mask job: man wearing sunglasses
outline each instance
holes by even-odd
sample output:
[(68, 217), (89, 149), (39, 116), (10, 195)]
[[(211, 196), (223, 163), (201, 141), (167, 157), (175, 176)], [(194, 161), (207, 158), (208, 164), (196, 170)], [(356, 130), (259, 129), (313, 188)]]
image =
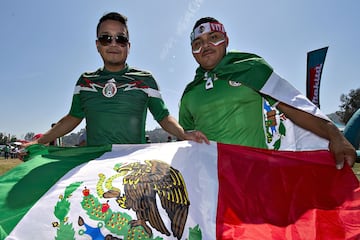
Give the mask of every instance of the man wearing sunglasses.
[(87, 145), (120, 144), (145, 143), (145, 127), (147, 111), (149, 109), (153, 116), (166, 131), (180, 139), (193, 140), (199, 142), (208, 142), (207, 138), (199, 131), (185, 132), (175, 119), (169, 113), (162, 98), (157, 84), (150, 72), (145, 71), (130, 67), (126, 63), (130, 48), (129, 35), (127, 24), (127, 18), (119, 13), (112, 12), (103, 16), (99, 21), (96, 31), (97, 36), (96, 45), (98, 51), (103, 60), (104, 66), (96, 71), (82, 74), (76, 84), (70, 112), (36, 142), (45, 144), (72, 131), (84, 118), (86, 119)]
[[(337, 169), (341, 169), (346, 161), (352, 167), (356, 158), (355, 150), (338, 129), (317, 107), (286, 81), (276, 74), (270, 66), (260, 57), (254, 54), (233, 51), (227, 52), (229, 39), (222, 23), (211, 17), (206, 17), (198, 20), (195, 24), (190, 37), (192, 53), (199, 66), (196, 71), (195, 78), (185, 89), (180, 103), (179, 122), (186, 130), (199, 130), (205, 134), (209, 140), (232, 144), (237, 144), (260, 148), (286, 150), (309, 149), (329, 149), (334, 155)], [(313, 139), (312, 146), (303, 139)]]

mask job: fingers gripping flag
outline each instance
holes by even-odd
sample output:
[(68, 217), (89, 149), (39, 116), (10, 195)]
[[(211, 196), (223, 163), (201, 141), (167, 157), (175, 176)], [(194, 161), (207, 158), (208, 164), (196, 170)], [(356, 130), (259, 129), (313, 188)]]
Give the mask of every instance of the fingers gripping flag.
[(115, 145), (111, 147), (49, 148), (37, 145), (32, 147), (29, 160), (0, 177), (0, 215), (1, 239), (197, 239), (358, 239), (360, 235), (360, 205), (359, 182), (348, 165), (341, 170), (336, 170), (334, 161), (329, 151), (276, 151), (222, 144), (213, 142), (209, 145), (184, 141), (158, 144), (128, 145)]

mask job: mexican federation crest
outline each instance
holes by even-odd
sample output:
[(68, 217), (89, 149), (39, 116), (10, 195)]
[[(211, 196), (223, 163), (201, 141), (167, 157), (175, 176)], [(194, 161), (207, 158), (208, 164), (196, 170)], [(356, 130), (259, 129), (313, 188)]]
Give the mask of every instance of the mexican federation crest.
[(102, 91), (103, 95), (108, 98), (110, 98), (114, 96), (117, 92), (117, 87), (115, 83), (115, 80), (113, 79), (109, 80), (108, 81), (105, 85)]

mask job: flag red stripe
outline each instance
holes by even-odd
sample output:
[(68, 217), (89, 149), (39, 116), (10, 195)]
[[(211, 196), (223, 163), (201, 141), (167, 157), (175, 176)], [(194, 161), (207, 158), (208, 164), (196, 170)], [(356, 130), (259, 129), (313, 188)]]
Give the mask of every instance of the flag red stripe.
[(218, 167), (219, 187), (217, 217), (217, 239), (235, 239), (241, 237), (247, 239), (350, 239), (356, 236), (360, 236), (360, 209), (359, 182), (349, 166), (345, 166), (343, 170), (336, 170), (334, 161), (331, 154), (327, 151), (285, 152), (222, 144), (218, 144)]

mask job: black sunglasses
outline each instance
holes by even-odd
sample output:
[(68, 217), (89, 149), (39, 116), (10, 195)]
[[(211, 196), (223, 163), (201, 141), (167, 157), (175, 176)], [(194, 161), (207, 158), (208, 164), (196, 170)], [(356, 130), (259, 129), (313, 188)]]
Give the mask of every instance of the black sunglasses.
[(112, 42), (114, 38), (117, 44), (124, 45), (126, 45), (129, 41), (129, 39), (125, 36), (121, 35), (113, 36), (106, 34), (103, 35), (101, 35), (98, 37), (98, 41), (102, 44), (100, 45), (106, 46), (110, 45)]

